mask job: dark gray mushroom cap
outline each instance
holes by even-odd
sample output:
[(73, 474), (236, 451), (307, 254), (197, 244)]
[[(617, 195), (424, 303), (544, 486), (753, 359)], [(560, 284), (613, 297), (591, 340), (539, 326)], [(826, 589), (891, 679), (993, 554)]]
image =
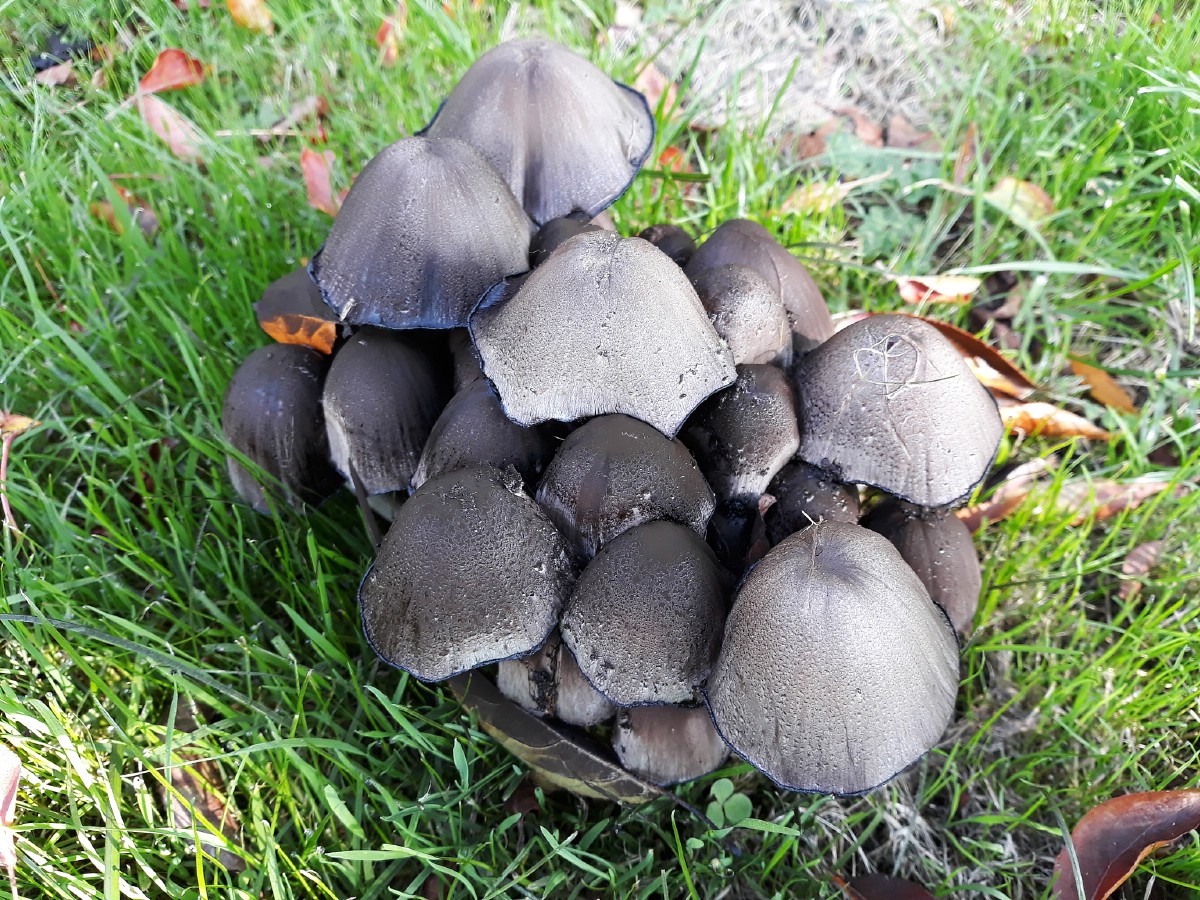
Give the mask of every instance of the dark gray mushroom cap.
[(471, 341), (469, 331), (465, 328), (447, 330), (447, 340), (452, 362), (453, 378), (453, 389), (457, 394), (475, 380), (484, 378), (478, 356)]
[(969, 635), (977, 611), (982, 581), (980, 562), (970, 531), (952, 512), (929, 512), (890, 499), (873, 508), (863, 521), (863, 525), (881, 534), (893, 543), (927, 588), (932, 599), (944, 609), (960, 635)]
[(694, 239), (686, 230), (679, 226), (667, 223), (659, 223), (643, 229), (637, 236), (655, 245), (678, 265), (682, 267), (687, 265), (696, 249), (696, 244)]
[(651, 244), (641, 240), (598, 231), (573, 237), (525, 279), (516, 291), (500, 284), (471, 315), (471, 330), (487, 376), (497, 385), (507, 415), (524, 425), (558, 418), (565, 421), (606, 413), (624, 413), (646, 421), (671, 436), (697, 405), (736, 377), (729, 349), (714, 331), (692, 287), (679, 268)]
[(714, 728), (707, 711), (702, 708), (644, 707), (620, 711), (614, 728), (613, 745), (618, 758), (625, 768), (652, 783), (662, 786), (693, 780), (715, 770), (728, 758), (729, 748)]
[[(327, 361), (320, 353), (303, 346), (272, 345), (255, 350), (236, 371), (226, 391), (222, 413), (222, 428), (230, 444), (281, 482), (286, 500), (296, 506), (301, 501), (316, 503), (328, 496), (342, 484), (330, 461), (321, 401)], [(271, 487), (262, 485), (242, 464), (230, 456), (226, 463), (235, 492), (258, 512), (270, 513)]]
[(359, 589), (358, 598), (367, 640), (383, 659), (423, 680), (440, 680), (487, 663), (529, 654), (541, 645), (553, 629), (572, 582), (572, 571), (560, 536), (541, 510), (499, 471), (488, 467), (469, 467), (429, 480), (401, 507)]
[(524, 427), (508, 419), (492, 386), (484, 378), (468, 384), (451, 399), (433, 426), (425, 443), (412, 482), (412, 488), (419, 488), (427, 479), (470, 464), (486, 464), (502, 469), (512, 465), (529, 485), (534, 485), (552, 456), (553, 448), (537, 426)]
[(720, 500), (756, 501), (777, 473), (795, 453), (800, 443), (792, 391), (783, 373), (773, 366), (761, 365), (737, 366), (738, 378), (733, 386), (709, 399), (688, 421), (681, 433), (681, 439), (692, 451), (702, 472)]
[(798, 353), (806, 352), (833, 335), (834, 327), (832, 317), (818, 287), (805, 267), (762, 226), (752, 221), (739, 219), (725, 222), (714, 231), (695, 253), (685, 269), (689, 277), (694, 278), (705, 269), (728, 264), (746, 265), (759, 273), (778, 293), (789, 318), (793, 335), (793, 346)]
[(949, 505), (966, 497), (985, 475), (999, 447), (1004, 430), (995, 401), (967, 367), (957, 350), (932, 326), (906, 315), (879, 315), (853, 323), (809, 355), (796, 368), (802, 438), (799, 457), (840, 481), (870, 484), (918, 505), (930, 507)]
[(727, 342), (737, 364), (763, 364), (775, 362), (786, 365), (791, 361), (791, 332), (786, 312), (775, 289), (761, 275), (747, 266), (731, 264), (704, 269), (691, 280), (716, 330)]
[(776, 501), (763, 513), (770, 545), (778, 544), (786, 537), (812, 524), (823, 521), (853, 524), (859, 520), (859, 496), (855, 488), (830, 480), (818, 470), (799, 460), (795, 460), (785, 465), (768, 486), (767, 491)]
[(583, 233), (602, 231), (600, 227), (588, 221), (573, 217), (561, 217), (550, 220), (534, 234), (530, 247), (530, 266), (536, 267), (546, 260), (557, 248), (571, 238)]
[(733, 749), (783, 788), (824, 793), (854, 794), (879, 786), (919, 758), (937, 742), (952, 717), (958, 684), (958, 644), (951, 624), (889, 541), (857, 525), (829, 523), (811, 527), (788, 538), (768, 553), (744, 580), (728, 618), (723, 645), (704, 693), (717, 729)]
[(456, 138), (477, 147), (501, 174), (530, 216), (539, 224), (580, 209), (592, 217), (615, 201), (628, 187), (652, 147), (655, 129), (653, 116), (641, 94), (615, 82), (597, 67), (559, 44), (541, 37), (504, 42), (481, 56), (464, 75), (425, 131), (431, 137)]
[(723, 577), (714, 554), (694, 532), (673, 522), (655, 521), (632, 528), (605, 545), (585, 569), (565, 607), (560, 625), (562, 636), (591, 685), (619, 706), (695, 702), (697, 688), (706, 679), (721, 639), (725, 608)]
[(535, 497), (568, 540), (580, 561), (590, 560), (600, 546), (630, 528), (653, 519), (669, 519), (684, 524), (703, 536), (715, 505), (714, 495), (686, 447), (645, 423), (621, 414), (593, 418), (569, 435), (545, 471)]
[(379, 329), (361, 329), (336, 354), (326, 380), (324, 396), (325, 417), (334, 466), (349, 479), (352, 471), (369, 495), (409, 489), (425, 443), (444, 403), (442, 390), (435, 377), (432, 364), (423, 352), (414, 348), (405, 336)]
[(415, 137), (395, 142), (373, 158), (355, 180), (321, 250), (312, 259), (309, 270), (327, 302), (344, 322), (394, 329), (462, 327), (480, 295), (501, 278), (526, 270), (532, 225), (498, 173), (473, 147), (456, 140)]
[(339, 323), (335, 314), (325, 303), (318, 289), (305, 268), (300, 268), (270, 283), (259, 301), (254, 304), (255, 316), (261, 328), (277, 342), (309, 347), (327, 355), (331, 353), (342, 331), (348, 329)]

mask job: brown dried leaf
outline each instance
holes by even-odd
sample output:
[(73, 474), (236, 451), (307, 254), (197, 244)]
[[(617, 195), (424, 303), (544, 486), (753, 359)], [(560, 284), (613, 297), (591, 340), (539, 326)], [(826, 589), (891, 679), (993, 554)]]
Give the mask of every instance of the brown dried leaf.
[(376, 44), (380, 52), (380, 64), (386, 67), (393, 66), (399, 60), (400, 44), (406, 30), (408, 10), (406, 0), (399, 0), (392, 14), (384, 18), (375, 36)]
[(1140, 544), (1130, 551), (1122, 565), (1122, 575), (1126, 577), (1121, 582), (1118, 593), (1119, 598), (1123, 600), (1130, 599), (1141, 590), (1141, 582), (1137, 580), (1149, 574), (1158, 561), (1166, 543), (1160, 539)]
[(955, 345), (978, 379), (994, 393), (998, 393), (1018, 399), (1025, 399), (1037, 390), (1036, 386), (1024, 373), (993, 348), (968, 332), (947, 323), (924, 317), (916, 316), (936, 328)]
[(78, 81), (72, 59), (68, 61), (49, 67), (38, 72), (34, 76), (37, 83), (46, 86), (74, 86)]
[(1080, 894), (1068, 849), (1064, 848), (1055, 861), (1052, 889), (1058, 900), (1106, 900), (1123, 884), (1148, 854), (1200, 827), (1200, 790), (1173, 790), (1130, 794), (1107, 801), (1088, 811), (1072, 831), (1071, 840), (1079, 866), (1079, 875), (1084, 892)]
[(1087, 384), (1094, 399), (1109, 407), (1125, 413), (1136, 413), (1137, 407), (1131, 395), (1104, 370), (1078, 360), (1071, 359), (1069, 364), (1073, 372)]
[(977, 532), (987, 524), (999, 521), (1012, 513), (1023, 503), (1039, 480), (1054, 467), (1047, 459), (1038, 457), (1028, 461), (1012, 469), (987, 500), (979, 504), (956, 510), (954, 514), (973, 532)]
[(980, 279), (967, 276), (946, 275), (948, 276), (892, 276), (897, 285), (901, 298), (909, 304), (938, 303), (964, 304), (970, 301), (983, 283)]
[(1046, 402), (1019, 403), (1000, 397), (999, 402), (1001, 416), (1007, 430), (1018, 432), (1031, 436), (1040, 435), (1046, 437), (1077, 437), (1099, 440), (1111, 440), (1112, 434), (1080, 416)]
[(953, 183), (957, 185), (964, 185), (970, 177), (977, 155), (977, 130), (975, 122), (971, 122), (968, 128), (954, 165), (952, 179)]
[(6, 411), (0, 411), (0, 437), (11, 439), (15, 439), (33, 428), (40, 426), (41, 422), (26, 416)]
[(136, 99), (137, 106), (147, 124), (156, 135), (165, 142), (176, 157), (187, 162), (199, 163), (203, 162), (202, 146), (205, 140), (196, 125), (154, 94), (139, 94)]
[(930, 132), (919, 130), (903, 116), (895, 114), (888, 121), (886, 133), (886, 146), (895, 149), (936, 149), (938, 144)]
[(264, 0), (226, 0), (226, 4), (232, 17), (237, 24), (250, 30), (267, 34), (272, 34), (274, 30), (272, 16)]
[(1036, 226), (1055, 212), (1053, 202), (1043, 189), (1029, 182), (1009, 177), (1004, 177), (998, 181), (994, 187), (983, 195), (984, 200), (1008, 214), (1014, 221), (1026, 226)]
[(180, 49), (171, 48), (160, 52), (151, 67), (139, 82), (138, 89), (141, 93), (146, 94), (179, 89), (202, 83), (205, 77), (204, 64)]
[[(124, 202), (131, 219), (142, 231), (147, 238), (153, 238), (159, 229), (160, 222), (156, 214), (144, 200), (118, 184), (113, 184), (114, 190)], [(95, 217), (107, 223), (110, 228), (118, 234), (124, 233), (124, 224), (118, 216), (111, 202), (106, 200), (89, 203), (89, 212)]]
[(651, 60), (640, 70), (633, 83), (633, 87), (644, 95), (651, 113), (657, 113), (661, 102), (664, 115), (678, 112), (678, 91), (676, 86)]
[(257, 136), (261, 142), (266, 143), (277, 137), (286, 136), (292, 133), (296, 126), (308, 119), (316, 117), (320, 129), (320, 122), (329, 112), (328, 102), (322, 97), (315, 95), (308, 95), (293, 105), (287, 114)]
[(300, 162), (306, 187), (309, 206), (335, 217), (340, 209), (340, 203), (333, 192), (331, 182), (331, 167), (336, 157), (333, 151), (329, 150), (318, 152), (306, 147), (302, 150)]
[(852, 121), (854, 128), (853, 134), (866, 145), (874, 147), (883, 147), (883, 131), (881, 126), (856, 107), (844, 107), (834, 110), (835, 114), (848, 118)]
[[(1062, 486), (1055, 504), (1056, 509), (1065, 513), (1074, 513), (1070, 525), (1080, 525), (1092, 519), (1099, 521), (1111, 518), (1124, 511), (1134, 509), (1149, 499), (1171, 487), (1169, 482), (1135, 479), (1125, 482), (1110, 480), (1077, 480), (1065, 482)], [(1183, 486), (1176, 486), (1174, 493), (1180, 496), (1184, 491)]]
[(806, 135), (802, 135), (795, 139), (795, 149), (797, 157), (802, 160), (822, 156), (826, 151), (826, 142), (828, 137), (841, 129), (843, 120), (835, 118), (826, 122), (812, 132)]
[(848, 882), (837, 876), (833, 878), (834, 885), (839, 888), (848, 900), (934, 900), (934, 895), (924, 888), (910, 881), (879, 874), (868, 874), (855, 877)]

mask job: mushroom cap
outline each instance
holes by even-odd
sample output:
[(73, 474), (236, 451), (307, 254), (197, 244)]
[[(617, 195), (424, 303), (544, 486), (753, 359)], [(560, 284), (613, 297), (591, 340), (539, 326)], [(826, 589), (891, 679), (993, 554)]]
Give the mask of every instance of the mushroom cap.
[(716, 727), (732, 748), (784, 789), (849, 795), (864, 792), (886, 782), (936, 744), (952, 717), (958, 685), (958, 646), (952, 625), (889, 541), (855, 524), (818, 524), (791, 536), (770, 551), (745, 578), (727, 620), (724, 643), (704, 693)]
[(446, 331), (449, 351), (451, 355), (453, 386), (455, 393), (461, 391), (472, 382), (483, 377), (480, 361), (472, 343), (469, 332), (465, 327)]
[(692, 287), (679, 268), (651, 244), (605, 231), (576, 235), (526, 278), (514, 292), (499, 284), (471, 315), (470, 327), (487, 376), (497, 385), (507, 415), (524, 425), (557, 418), (564, 421), (606, 413), (621, 412), (646, 421), (670, 437), (699, 403), (736, 378), (731, 354), (712, 327)]
[(470, 311), (484, 291), (504, 277), (526, 270), (532, 225), (498, 173), (477, 150), (458, 140), (411, 137), (387, 146), (366, 165), (353, 184), (325, 242), (308, 267), (325, 300), (344, 322), (397, 329), (458, 327), (465, 325)]
[(720, 501), (737, 500), (754, 503), (798, 448), (800, 441), (792, 392), (785, 375), (776, 367), (765, 365), (739, 365), (735, 385), (711, 398), (688, 420), (681, 433), (681, 439), (692, 451), (703, 473)]
[(563, 611), (560, 627), (564, 642), (574, 655), (584, 675), (595, 688), (619, 706), (695, 702), (697, 689), (707, 676), (720, 643), (726, 605), (723, 577), (713, 552), (692, 530), (672, 522), (654, 521), (630, 529), (603, 546), (583, 572)]
[(405, 335), (367, 327), (357, 332), (336, 354), (325, 383), (324, 408), (333, 464), (347, 478), (353, 480), (351, 469), (369, 495), (409, 489), (427, 439), (443, 405), (443, 392), (435, 377), (432, 363), (423, 352), (414, 348)]
[(819, 289), (806, 268), (761, 225), (749, 220), (737, 219), (728, 221), (719, 226), (698, 249), (686, 267), (687, 276), (694, 278), (705, 269), (728, 264), (746, 265), (760, 274), (777, 292), (788, 315), (793, 335), (793, 345), (796, 353), (804, 353), (831, 337), (835, 332), (832, 317)]
[(613, 746), (618, 758), (625, 768), (652, 783), (664, 786), (695, 779), (715, 770), (728, 758), (729, 748), (715, 730), (706, 710), (702, 708), (644, 707), (620, 711), (613, 731)]
[(552, 219), (536, 231), (531, 241), (529, 257), (531, 267), (536, 267), (546, 260), (557, 248), (571, 238), (579, 234), (605, 230), (590, 222), (571, 216)]
[(764, 278), (748, 266), (730, 264), (704, 269), (691, 280), (718, 334), (728, 343), (736, 364), (764, 364), (778, 361), (786, 366), (791, 360), (791, 334), (787, 314), (777, 293)]
[(696, 244), (694, 239), (686, 230), (679, 226), (667, 223), (661, 223), (649, 226), (641, 231), (637, 236), (655, 245), (674, 262), (681, 267), (686, 266), (696, 250)]
[[(222, 428), (229, 443), (281, 482), (284, 498), (294, 506), (302, 502), (318, 503), (338, 488), (342, 481), (329, 462), (329, 449), (321, 403), (322, 388), (329, 362), (319, 353), (306, 347), (282, 344), (258, 348), (242, 363), (227, 386), (222, 413)], [(260, 513), (270, 513), (271, 490), (230, 455), (226, 461), (232, 485), (241, 498)]]
[(485, 464), (501, 469), (512, 465), (528, 484), (534, 484), (551, 458), (553, 449), (538, 427), (523, 427), (505, 416), (498, 397), (488, 381), (480, 379), (469, 384), (456, 394), (443, 410), (429, 433), (412, 479), (412, 488), (419, 488), (427, 479), (470, 464)]
[(871, 510), (862, 522), (864, 526), (882, 535), (892, 542), (926, 587), (933, 601), (945, 610), (957, 632), (964, 636), (970, 633), (978, 606), (982, 582), (981, 566), (971, 533), (967, 526), (951, 512), (931, 512), (920, 510), (894, 500), (887, 500)]
[(953, 345), (933, 327), (911, 316), (878, 314), (849, 325), (799, 363), (795, 372), (802, 435), (799, 456), (839, 481), (867, 483), (921, 506), (934, 507), (950, 505), (966, 497), (985, 476), (999, 446), (1004, 428), (994, 399), (972, 374)]
[(359, 589), (358, 597), (366, 638), (381, 658), (425, 681), (439, 680), (488, 663), (529, 654), (542, 644), (555, 626), (561, 607), (572, 586), (572, 571), (562, 539), (541, 510), (503, 473), (488, 466), (463, 468), (427, 481), (400, 509)]
[(307, 269), (302, 267), (270, 283), (259, 301), (254, 304), (255, 316), (261, 328), (276, 342), (309, 347), (327, 355), (331, 353), (343, 327), (332, 310), (325, 303), (318, 288), (309, 276)]
[(541, 478), (536, 497), (582, 561), (590, 560), (600, 546), (628, 529), (654, 519), (669, 519), (686, 525), (703, 536), (715, 505), (714, 495), (686, 447), (639, 420), (621, 414), (593, 418), (568, 435)]
[(771, 546), (777, 544), (786, 537), (812, 524), (823, 521), (853, 524), (859, 522), (859, 495), (855, 488), (830, 480), (818, 470), (797, 459), (784, 466), (766, 489), (776, 500), (763, 514)]
[(580, 209), (592, 217), (613, 203), (627, 189), (653, 146), (655, 121), (642, 94), (617, 83), (593, 64), (553, 41), (542, 38), (505, 41), (484, 54), (466, 72), (425, 130), (430, 137), (456, 138), (477, 147), (502, 176), (533, 220), (539, 224)]

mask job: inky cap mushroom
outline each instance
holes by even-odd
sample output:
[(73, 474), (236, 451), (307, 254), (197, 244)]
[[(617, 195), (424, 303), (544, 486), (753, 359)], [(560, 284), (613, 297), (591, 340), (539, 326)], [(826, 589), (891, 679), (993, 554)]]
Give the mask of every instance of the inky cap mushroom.
[(698, 778), (718, 768), (728, 756), (729, 748), (714, 728), (705, 708), (643, 707), (625, 710), (618, 715), (613, 735), (613, 746), (618, 758), (625, 768), (652, 783), (665, 786)]
[[(304, 346), (272, 345), (255, 350), (236, 371), (226, 391), (222, 415), (223, 434), (233, 446), (281, 482), (285, 499), (297, 506), (300, 501), (315, 503), (328, 497), (342, 482), (330, 463), (321, 399), (327, 361), (321, 354)], [(258, 512), (270, 513), (271, 489), (261, 484), (241, 463), (229, 456), (227, 463), (231, 481), (237, 493)]]
[(586, 727), (602, 724), (614, 717), (617, 707), (592, 687), (580, 670), (570, 650), (566, 648), (557, 629), (535, 653), (518, 659), (501, 661), (498, 666), (496, 683), (504, 695), (536, 715), (550, 715), (570, 724)]
[(254, 307), (255, 316), (260, 326), (271, 338), (280, 343), (310, 347), (326, 355), (331, 354), (338, 339), (346, 328), (340, 324), (332, 309), (323, 300), (319, 290), (310, 277), (306, 268), (300, 268), (270, 283)]
[(374, 325), (395, 329), (456, 327), (465, 325), (471, 309), (485, 290), (502, 278), (526, 270), (532, 225), (500, 176), (479, 152), (461, 141), (412, 137), (393, 143), (372, 159), (355, 180), (321, 250), (311, 260), (310, 271), (328, 305), (347, 323)]
[(851, 324), (797, 364), (796, 377), (802, 439), (798, 456), (839, 481), (867, 483), (923, 507), (950, 505), (966, 497), (984, 477), (998, 449), (1004, 430), (995, 401), (969, 370), (956, 349), (933, 326), (906, 315), (878, 315)]
[(627, 189), (652, 147), (655, 129), (653, 116), (641, 94), (614, 81), (588, 61), (544, 37), (504, 42), (481, 56), (464, 75), (425, 131), (430, 137), (457, 138), (479, 149), (502, 175), (529, 215), (540, 224), (578, 209), (593, 217), (612, 203)]
[(725, 593), (722, 573), (712, 551), (692, 530), (674, 523), (656, 520), (630, 529), (603, 546), (584, 571), (565, 607), (560, 626), (563, 638), (590, 684), (619, 706), (696, 702), (696, 691), (708, 674), (720, 641), (725, 611)]
[(587, 220), (571, 216), (554, 218), (537, 230), (531, 242), (529, 258), (531, 267), (536, 267), (546, 260), (557, 248), (571, 238), (579, 234), (605, 230)]
[(579, 561), (589, 561), (600, 546), (630, 528), (653, 519), (669, 519), (684, 524), (702, 536), (714, 509), (714, 497), (687, 448), (645, 423), (621, 414), (593, 418), (569, 435), (545, 471), (535, 497), (567, 539)]
[(966, 525), (950, 512), (932, 512), (913, 507), (898, 501), (888, 500), (875, 507), (863, 520), (863, 525), (881, 534), (893, 543), (927, 588), (932, 599), (945, 610), (959, 634), (965, 636), (971, 631), (978, 604), (982, 582), (981, 567), (971, 534)]
[(413, 347), (403, 335), (373, 328), (360, 329), (336, 354), (325, 385), (324, 410), (334, 466), (353, 483), (356, 478), (369, 495), (409, 489), (426, 441), (443, 405), (443, 394), (427, 355)]
[(681, 227), (672, 224), (660, 223), (648, 227), (639, 232), (639, 237), (655, 245), (678, 265), (682, 267), (687, 265), (696, 249), (696, 242), (689, 233)]
[(819, 289), (805, 267), (761, 225), (750, 220), (738, 219), (725, 222), (714, 231), (695, 253), (685, 269), (689, 277), (696, 278), (704, 269), (729, 264), (745, 265), (755, 270), (777, 291), (790, 320), (794, 348), (797, 353), (805, 353), (834, 334), (833, 320)]
[(759, 274), (747, 266), (729, 264), (704, 269), (692, 279), (698, 295), (719, 335), (728, 343), (736, 364), (763, 364), (775, 362), (785, 365), (790, 364), (792, 351), (790, 328), (786, 312), (775, 289)]
[(400, 509), (357, 593), (366, 636), (375, 651), (386, 661), (426, 681), (440, 680), (487, 663), (527, 655), (543, 644), (554, 627), (572, 582), (572, 570), (560, 536), (541, 510), (497, 469), (471, 466), (427, 481)]
[(529, 275), (515, 292), (500, 284), (471, 315), (471, 330), (487, 376), (497, 385), (507, 415), (524, 425), (557, 418), (565, 421), (604, 413), (621, 412), (645, 421), (673, 436), (689, 413), (710, 394), (733, 381), (736, 375), (729, 350), (713, 329), (690, 283), (667, 257), (644, 240), (601, 232), (576, 235)]
[(765, 510), (764, 515), (768, 538), (772, 546), (779, 543), (786, 537), (812, 524), (823, 521), (853, 524), (859, 520), (859, 496), (855, 488), (832, 481), (818, 470), (799, 460), (794, 460), (785, 465), (768, 486), (767, 492), (774, 497), (774, 503)]
[(952, 717), (958, 683), (958, 646), (952, 625), (895, 548), (884, 538), (856, 525), (829, 523), (811, 527), (788, 538), (768, 552), (743, 582), (728, 618), (721, 651), (704, 693), (717, 729), (734, 750), (783, 788), (824, 793), (851, 794), (872, 790), (911, 764), (936, 743)]

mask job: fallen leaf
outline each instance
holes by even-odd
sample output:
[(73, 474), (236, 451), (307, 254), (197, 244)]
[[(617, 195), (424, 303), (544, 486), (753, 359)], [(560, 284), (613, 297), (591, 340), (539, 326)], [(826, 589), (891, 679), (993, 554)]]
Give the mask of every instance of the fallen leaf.
[(1053, 202), (1043, 189), (1029, 182), (1005, 176), (990, 190), (984, 193), (983, 198), (992, 205), (1008, 214), (1014, 221), (1024, 225), (1035, 225), (1043, 221), (1055, 212)]
[(991, 391), (1020, 400), (1027, 398), (1037, 390), (1036, 385), (1018, 368), (993, 348), (974, 335), (948, 323), (921, 316), (914, 316), (935, 327), (954, 344), (977, 378)]
[(661, 153), (658, 159), (658, 165), (661, 170), (679, 173), (685, 173), (691, 171), (685, 153), (674, 145), (668, 145)]
[(910, 881), (878, 874), (868, 874), (853, 878), (848, 882), (837, 876), (833, 878), (834, 885), (839, 888), (848, 900), (934, 900), (934, 895), (924, 888)]
[(1141, 583), (1138, 579), (1147, 575), (1157, 563), (1165, 545), (1164, 541), (1160, 539), (1140, 544), (1130, 551), (1122, 565), (1122, 573), (1124, 577), (1120, 584), (1118, 595), (1121, 600), (1130, 599), (1140, 591)]
[(967, 276), (948, 275), (944, 276), (892, 276), (897, 285), (901, 298), (909, 304), (938, 303), (964, 304), (970, 301), (983, 282), (979, 279)]
[(296, 126), (310, 118), (316, 118), (320, 129), (320, 122), (329, 112), (328, 104), (325, 99), (317, 95), (308, 95), (293, 105), (285, 116), (274, 123), (270, 128), (258, 133), (257, 137), (261, 142), (266, 143), (277, 137), (291, 135)]
[(643, 94), (651, 112), (657, 114), (661, 106), (664, 116), (678, 111), (678, 91), (676, 86), (651, 60), (640, 70), (633, 83), (633, 87)]
[[(1057, 510), (1067, 513), (1076, 513), (1070, 521), (1070, 525), (1080, 525), (1092, 519), (1099, 521), (1114, 517), (1122, 512), (1136, 508), (1147, 500), (1171, 487), (1170, 482), (1135, 479), (1125, 482), (1110, 480), (1077, 480), (1064, 482), (1054, 503)], [(1177, 486), (1174, 492), (1178, 495), (1184, 491), (1183, 486)]]
[(301, 153), (300, 162), (305, 182), (309, 206), (335, 217), (340, 209), (340, 203), (333, 193), (331, 182), (331, 168), (336, 156), (332, 150), (319, 152), (305, 146)]
[(17, 889), (15, 871), (17, 861), (15, 851), (13, 825), (15, 818), (17, 793), (22, 772), (20, 760), (14, 752), (6, 746), (0, 743), (0, 863), (7, 871), (13, 900), (17, 900)]
[(35, 73), (35, 81), (39, 84), (46, 86), (72, 86), (76, 84), (78, 79), (74, 69), (72, 59), (68, 61), (43, 69)]
[(886, 130), (885, 145), (890, 148), (899, 149), (916, 149), (920, 148), (935, 149), (938, 144), (930, 132), (919, 130), (903, 116), (896, 114), (889, 119)]
[(0, 411), (0, 438), (13, 439), (36, 427), (40, 426), (41, 422), (26, 416), (5, 411)]
[[(114, 184), (114, 190), (124, 202), (131, 219), (142, 231), (147, 238), (153, 238), (159, 229), (160, 222), (156, 214), (145, 201), (122, 186)], [(104, 200), (89, 204), (89, 212), (95, 217), (107, 223), (110, 228), (118, 234), (124, 233), (124, 225), (110, 201)]]
[(1060, 900), (1106, 900), (1123, 884), (1148, 854), (1200, 827), (1200, 790), (1176, 790), (1169, 791), (1137, 793), (1111, 799), (1088, 811), (1072, 831), (1071, 840), (1079, 866), (1078, 876), (1084, 890), (1081, 895), (1068, 849), (1064, 848), (1056, 858), (1052, 883), (1053, 894)]
[(149, 70), (139, 81), (138, 89), (141, 93), (146, 94), (179, 89), (203, 82), (205, 75), (203, 63), (188, 54), (183, 50), (171, 48), (160, 52)]
[(293, 344), (310, 347), (326, 355), (331, 354), (338, 337), (337, 322), (299, 314), (284, 314), (271, 319), (260, 321), (260, 325), (267, 334), (278, 343)]
[(274, 30), (272, 16), (264, 0), (226, 0), (227, 7), (232, 17), (237, 24), (252, 31), (272, 34)]
[(505, 807), (508, 812), (518, 814), (523, 817), (530, 814), (536, 814), (541, 812), (541, 808), (537, 798), (537, 788), (530, 778), (526, 777), (521, 781), (505, 803)]
[(176, 157), (187, 162), (200, 163), (204, 159), (201, 149), (204, 142), (204, 137), (193, 123), (172, 107), (153, 94), (137, 95), (136, 103), (146, 123), (157, 136), (165, 142)]
[(1014, 467), (999, 484), (987, 500), (979, 504), (956, 510), (955, 515), (973, 532), (977, 532), (987, 524), (997, 522), (1014, 512), (1025, 500), (1039, 481), (1053, 469), (1054, 465), (1047, 459), (1038, 457)]
[(975, 122), (971, 122), (968, 126), (967, 131), (958, 153), (953, 170), (952, 180), (955, 185), (964, 185), (969, 178), (975, 163), (977, 152), (977, 130)]
[(855, 107), (844, 107), (834, 110), (836, 114), (850, 119), (853, 123), (854, 128), (853, 133), (864, 144), (874, 147), (883, 147), (883, 132), (881, 127), (860, 110)]
[(406, 29), (408, 11), (406, 0), (400, 0), (391, 15), (384, 17), (382, 23), (375, 36), (376, 44), (380, 52), (380, 64), (386, 67), (392, 66), (399, 60), (400, 44)]
[(1131, 395), (1104, 370), (1081, 361), (1072, 359), (1069, 364), (1073, 372), (1087, 384), (1094, 399), (1109, 407), (1125, 413), (1134, 413), (1138, 410)]
[(1057, 437), (1078, 437), (1097, 440), (1111, 440), (1112, 434), (1082, 417), (1049, 403), (1043, 402), (1018, 403), (1001, 398), (999, 403), (1001, 416), (1007, 430), (1022, 433), (1030, 436)]

